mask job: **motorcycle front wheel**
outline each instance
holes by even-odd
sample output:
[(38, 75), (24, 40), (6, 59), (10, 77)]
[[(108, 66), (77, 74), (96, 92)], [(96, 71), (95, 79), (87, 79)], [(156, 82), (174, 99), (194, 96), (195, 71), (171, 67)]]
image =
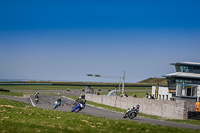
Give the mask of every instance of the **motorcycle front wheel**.
[(81, 110), (80, 108), (76, 108), (75, 112), (77, 113), (78, 112)]
[(122, 116), (124, 117), (122, 118), (127, 118), (127, 114), (126, 114)]
[(54, 103), (53, 109), (55, 109), (57, 107)]
[(39, 99), (35, 99), (35, 102), (38, 103)]
[(132, 112), (131, 114), (130, 112), (129, 118), (132, 119), (134, 118), (136, 114), (134, 113), (136, 112)]

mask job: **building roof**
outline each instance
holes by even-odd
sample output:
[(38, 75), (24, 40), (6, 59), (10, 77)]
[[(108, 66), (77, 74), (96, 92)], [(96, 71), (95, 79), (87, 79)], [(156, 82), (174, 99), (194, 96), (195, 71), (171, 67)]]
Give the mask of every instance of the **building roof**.
[(178, 62), (176, 63), (172, 63), (169, 65), (187, 65), (200, 66), (200, 63), (196, 62)]
[(200, 74), (196, 73), (189, 73), (181, 72), (178, 72), (174, 73), (163, 75), (163, 77), (175, 77), (188, 78), (195, 78), (198, 79), (196, 78), (200, 79)]

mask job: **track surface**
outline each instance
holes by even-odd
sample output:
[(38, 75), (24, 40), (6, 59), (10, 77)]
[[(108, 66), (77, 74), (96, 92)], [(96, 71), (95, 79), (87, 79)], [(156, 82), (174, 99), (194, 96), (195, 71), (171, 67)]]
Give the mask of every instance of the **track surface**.
[[(157, 125), (161, 125), (166, 126), (183, 128), (194, 129), (200, 129), (200, 126), (191, 125), (187, 124), (176, 123), (174, 122), (170, 122), (158, 120), (147, 118), (141, 117), (139, 116), (131, 120), (132, 119), (125, 119), (122, 117), (123, 115), (122, 113), (116, 112), (111, 111), (86, 105), (85, 109), (84, 109), (77, 113), (79, 113), (96, 116), (100, 117), (104, 117), (114, 119), (129, 120), (138, 122), (143, 123), (148, 123)], [(51, 109), (53, 109), (53, 105), (56, 100), (59, 97), (57, 96), (46, 96), (40, 95), (39, 101), (37, 104), (35, 103), (33, 95), (31, 95), (30, 98), (11, 97), (7, 96), (0, 96), (0, 98), (4, 98), (14, 100), (32, 104), (33, 105), (40, 108)], [(70, 112), (72, 110), (72, 106), (74, 102), (75, 101), (64, 97), (61, 97), (62, 101), (62, 105), (57, 108), (54, 110)]]

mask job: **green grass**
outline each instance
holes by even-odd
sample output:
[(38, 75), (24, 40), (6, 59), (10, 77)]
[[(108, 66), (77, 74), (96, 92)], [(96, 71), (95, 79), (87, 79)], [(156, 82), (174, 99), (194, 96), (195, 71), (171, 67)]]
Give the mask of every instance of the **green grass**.
[[(70, 86), (54, 85), (0, 85), (0, 89), (1, 88), (8, 90), (67, 90), (68, 88), (73, 90), (74, 89), (84, 89), (88, 86)], [(143, 90), (148, 89), (148, 90), (150, 89), (151, 91), (151, 87), (125, 87), (125, 89), (130, 90), (135, 90), (133, 89), (139, 90)], [(114, 87), (91, 87), (93, 88), (97, 91), (99, 89), (106, 90), (104, 89), (108, 90), (111, 89), (109, 90), (113, 90), (116, 88)]]
[(132, 121), (120, 120), (115, 120), (101, 117), (97, 117), (76, 113), (57, 111), (37, 108), (33, 107), (28, 104), (23, 103), (4, 99), (0, 99), (0, 131), (3, 132), (41, 132), (81, 132), (85, 133), (92, 132), (107, 132), (111, 133), (130, 132), (139, 133), (143, 132), (152, 133), (169, 133), (167, 132), (174, 133), (195, 133), (198, 131), (196, 130), (182, 129), (155, 125), (147, 124), (143, 124)]
[(18, 96), (22, 97), (24, 95), (22, 93), (10, 92), (8, 92), (0, 91), (0, 95), (9, 96)]
[[(67, 90), (69, 88), (71, 90), (77, 89), (81, 89), (81, 90), (86, 88), (88, 86), (70, 86), (54, 85), (1, 85), (0, 88), (2, 88), (6, 90)], [(115, 88), (116, 87), (91, 87), (97, 90), (100, 89), (111, 89), (111, 90)]]
[(82, 88), (86, 89), (85, 88), (84, 86), (61, 86), (57, 85), (59, 86), (47, 85), (1, 85), (0, 88), (2, 88), (6, 90), (67, 90), (68, 88), (71, 89), (84, 89)]
[[(69, 86), (53, 85), (1, 85), (0, 88), (3, 88), (5, 90), (36, 90), (34, 91), (43, 90), (67, 90), (69, 88), (71, 90), (77, 89), (81, 90), (86, 88), (88, 86)], [(148, 91), (149, 94), (151, 91), (151, 87), (125, 87), (126, 92), (128, 95), (129, 96), (133, 96), (133, 94), (136, 94), (138, 98), (139, 97), (145, 97), (145, 95)], [(103, 91), (99, 93), (102, 95), (107, 95), (109, 91), (107, 90), (113, 90), (116, 88), (114, 87), (92, 87), (96, 90), (94, 91), (97, 92), (99, 88), (100, 89)], [(141, 92), (139, 91), (133, 91), (136, 90), (141, 90)], [(145, 89), (145, 93), (144, 91)], [(16, 95), (17, 97), (17, 94)]]

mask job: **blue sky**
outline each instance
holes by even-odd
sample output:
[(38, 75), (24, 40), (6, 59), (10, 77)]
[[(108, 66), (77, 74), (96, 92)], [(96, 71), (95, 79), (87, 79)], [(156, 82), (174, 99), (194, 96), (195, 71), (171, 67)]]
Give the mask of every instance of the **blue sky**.
[(151, 77), (160, 77), (165, 74), (175, 72), (175, 68), (169, 63), (189, 61), (194, 62), (200, 62), (200, 0), (190, 0), (147, 1), (129, 0), (92, 1), (88, 0), (84, 1), (57, 1), (49, 0), (9, 1), (0, 1), (0, 79), (19, 79), (42, 80), (88, 81), (105, 82), (118, 82), (118, 79), (111, 79), (87, 77), (86, 74), (91, 73), (95, 74), (121, 76), (126, 70), (126, 82), (136, 82)]

